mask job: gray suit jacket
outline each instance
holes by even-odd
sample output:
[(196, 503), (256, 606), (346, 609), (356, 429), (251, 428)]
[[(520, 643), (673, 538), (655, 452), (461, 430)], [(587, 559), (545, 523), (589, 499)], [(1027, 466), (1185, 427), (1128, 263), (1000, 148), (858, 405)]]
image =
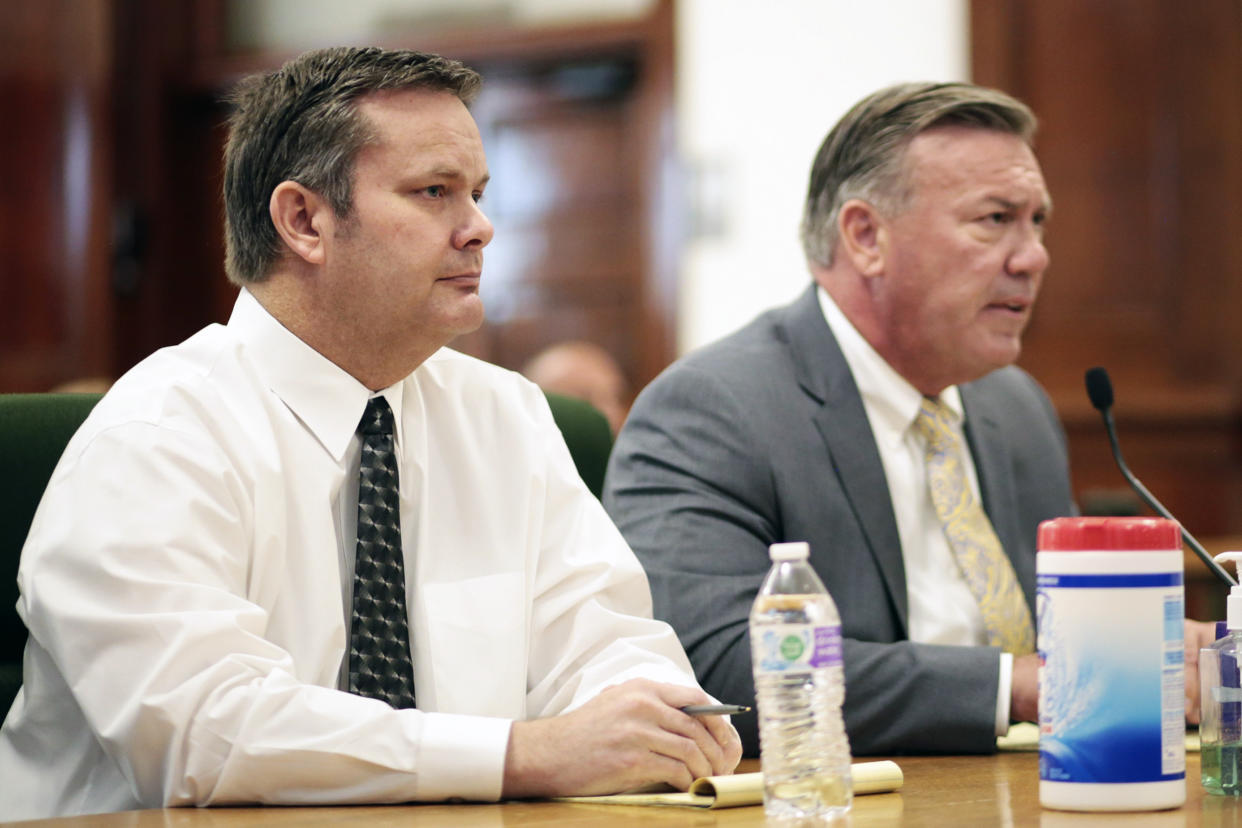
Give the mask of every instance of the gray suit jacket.
[[(858, 390), (837, 343), (825, 321), (813, 287), (791, 305), (765, 313), (739, 331), (676, 362), (642, 392), (618, 438), (606, 477), (605, 506), (646, 568), (652, 586), (655, 614), (674, 625), (706, 690), (724, 702), (750, 704), (754, 698), (747, 625), (749, 609), (769, 565), (767, 546), (773, 542), (808, 540), (812, 563), (839, 607), (845, 640), (846, 724), (855, 754), (994, 751), (999, 649), (918, 644), (907, 639), (907, 586), (897, 528), (883, 468)], [(1012, 366), (960, 387), (967, 417), (966, 428), (987, 511), (1033, 608), (1036, 529), (1040, 520), (1073, 513), (1064, 435), (1048, 399), (1029, 375)], [(757, 718), (734, 716), (748, 756), (758, 753)]]

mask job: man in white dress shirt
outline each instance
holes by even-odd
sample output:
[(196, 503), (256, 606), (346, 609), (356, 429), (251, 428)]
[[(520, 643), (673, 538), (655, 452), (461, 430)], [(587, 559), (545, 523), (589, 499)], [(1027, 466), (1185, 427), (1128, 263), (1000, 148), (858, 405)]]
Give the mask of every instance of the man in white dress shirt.
[[(684, 358), (654, 381), (638, 398), (614, 449), (606, 480), (605, 505), (649, 573), (656, 613), (676, 628), (706, 690), (742, 704), (753, 698), (746, 614), (768, 567), (768, 543), (808, 540), (814, 565), (840, 608), (843, 623), (846, 726), (856, 753), (989, 752), (1010, 722), (1036, 719), (1038, 657), (1032, 652), (1036, 529), (1039, 521), (1073, 512), (1064, 436), (1051, 404), (1032, 378), (1013, 365), (1049, 260), (1042, 238), (1051, 201), (1031, 145), (1036, 120), (1027, 107), (1006, 94), (968, 84), (920, 83), (881, 89), (856, 104), (827, 135), (812, 166), (801, 237), (813, 283), (792, 305), (767, 312), (739, 331)], [(958, 448), (953, 480), (972, 509), (942, 520), (926, 455), (931, 442), (918, 425), (926, 405)], [(753, 721), (738, 721), (747, 754), (759, 748)], [(1187, 654), (1194, 654), (1209, 625), (1188, 625)], [(995, 573), (1004, 589), (974, 592), (982, 572)], [(967, 513), (977, 520), (969, 537), (957, 530)], [(1002, 602), (1012, 624), (991, 624)], [(964, 557), (986, 547), (986, 564)], [(1194, 675), (1187, 676), (1189, 698), (1196, 698)]]
[[(651, 618), (648, 585), (632, 553), (578, 477), (540, 391), (521, 377), (443, 348), (484, 318), (477, 287), (492, 228), (478, 205), (489, 176), (479, 135), (468, 110), (479, 76), (456, 62), (418, 53), (345, 48), (307, 53), (274, 73), (244, 81), (235, 96), (225, 175), (229, 277), (243, 287), (231, 318), (147, 359), (119, 380), (70, 443), (48, 486), (21, 557), (19, 610), (30, 632), (23, 687), (0, 733), (0, 820), (89, 813), (166, 805), (243, 803), (368, 803), (606, 793), (659, 781), (685, 788), (695, 776), (732, 771), (741, 748), (727, 719), (690, 717), (678, 708), (706, 700), (671, 629)], [(347, 692), (360, 466), (359, 420), (376, 396), (392, 411), (415, 710)]]

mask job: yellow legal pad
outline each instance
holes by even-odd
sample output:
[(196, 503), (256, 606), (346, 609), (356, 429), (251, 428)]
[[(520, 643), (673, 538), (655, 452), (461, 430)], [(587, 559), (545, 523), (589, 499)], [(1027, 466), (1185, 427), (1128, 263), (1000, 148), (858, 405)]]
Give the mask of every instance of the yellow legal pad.
[[(679, 806), (713, 809), (763, 804), (763, 773), (748, 773), (697, 778), (686, 792), (637, 792), (601, 796), (563, 797), (557, 801), (597, 804)], [(901, 789), (904, 779), (900, 767), (892, 761), (854, 763), (851, 767), (854, 795), (891, 792)]]

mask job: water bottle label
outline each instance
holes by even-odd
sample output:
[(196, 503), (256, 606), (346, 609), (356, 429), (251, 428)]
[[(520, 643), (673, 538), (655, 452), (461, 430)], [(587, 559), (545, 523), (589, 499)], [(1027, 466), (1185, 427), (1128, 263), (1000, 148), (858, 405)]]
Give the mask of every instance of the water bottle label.
[(1037, 607), (1040, 666), (1040, 779), (1049, 781), (1085, 783), (1133, 783), (1167, 781), (1185, 777), (1183, 616), (1181, 573), (1062, 573), (1041, 571), (1038, 577)]
[(810, 669), (842, 665), (841, 626), (836, 626), (790, 625), (763, 626), (757, 633), (758, 672), (766, 673), (804, 672)]

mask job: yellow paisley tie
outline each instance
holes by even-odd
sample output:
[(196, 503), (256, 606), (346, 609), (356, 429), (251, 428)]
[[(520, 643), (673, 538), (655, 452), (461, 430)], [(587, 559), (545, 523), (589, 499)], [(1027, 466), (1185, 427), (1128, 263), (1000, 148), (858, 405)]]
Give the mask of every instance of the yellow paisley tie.
[(1009, 559), (1005, 554), (990, 522), (969, 484), (963, 464), (963, 447), (953, 428), (949, 410), (937, 400), (924, 398), (914, 429), (926, 441), (925, 456), (928, 483), (933, 503), (955, 557), (967, 583), (980, 608), (990, 645), (998, 646), (1011, 654), (1033, 653), (1035, 640), (1030, 611)]

